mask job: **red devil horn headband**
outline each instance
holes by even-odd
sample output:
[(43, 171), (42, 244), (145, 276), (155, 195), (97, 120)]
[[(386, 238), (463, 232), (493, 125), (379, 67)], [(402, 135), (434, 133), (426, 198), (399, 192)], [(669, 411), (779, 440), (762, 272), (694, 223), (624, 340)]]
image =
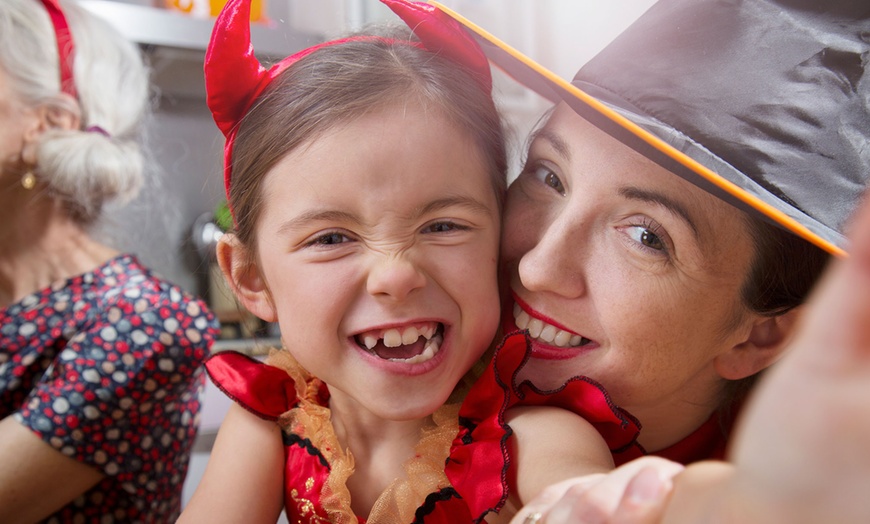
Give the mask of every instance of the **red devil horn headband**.
[(61, 91), (68, 94), (73, 97), (77, 98), (72, 68), (73, 64), (74, 47), (71, 33), (64, 13), (57, 0), (42, 0), (42, 3), (49, 15), (53, 26), (57, 44), (61, 87)]
[[(266, 70), (255, 57), (250, 34), (250, 0), (229, 0), (217, 18), (205, 58), (205, 72), (207, 103), (217, 125), (226, 138), (224, 157), (225, 188), (229, 196), (231, 176), (231, 156), (237, 127), (257, 98), (278, 75), (298, 60), (320, 48), (352, 41), (369, 39), (374, 37), (353, 37), (321, 43), (289, 56)], [(459, 23), (431, 5), (405, 0), (380, 0), (397, 14), (414, 32), (428, 51), (440, 54), (472, 71), (487, 92), (491, 91), (492, 83), (487, 59), (477, 43), (468, 35)]]

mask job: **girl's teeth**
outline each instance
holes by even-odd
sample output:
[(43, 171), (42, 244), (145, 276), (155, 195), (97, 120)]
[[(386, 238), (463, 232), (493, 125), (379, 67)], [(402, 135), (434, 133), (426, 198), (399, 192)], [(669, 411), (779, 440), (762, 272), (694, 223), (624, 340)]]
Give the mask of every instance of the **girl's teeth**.
[(396, 329), (389, 329), (384, 333), (383, 338), (383, 342), (385, 346), (390, 348), (397, 347), (402, 345), (402, 336), (400, 332)]
[(572, 337), (571, 333), (561, 330), (559, 330), (554, 340), (554, 344), (560, 347), (564, 347), (568, 345)]
[(573, 335), (568, 343), (572, 346), (577, 346), (581, 344), (582, 338), (580, 335)]
[(428, 341), (437, 335), (438, 324), (427, 323), (419, 327), (394, 328), (381, 332), (374, 331), (361, 335), (361, 342), (367, 349), (372, 350), (381, 340), (385, 347), (395, 348), (404, 345), (411, 345), (418, 341), (421, 335)]
[(423, 352), (413, 357), (406, 359), (389, 359), (396, 362), (411, 363), (411, 364), (424, 362), (433, 358), (440, 348), (440, 345), (442, 341), (442, 337), (439, 335), (427, 341)]
[(419, 337), (419, 333), (417, 329), (412, 327), (405, 330), (402, 334), (402, 344), (407, 345), (411, 344), (417, 341)]

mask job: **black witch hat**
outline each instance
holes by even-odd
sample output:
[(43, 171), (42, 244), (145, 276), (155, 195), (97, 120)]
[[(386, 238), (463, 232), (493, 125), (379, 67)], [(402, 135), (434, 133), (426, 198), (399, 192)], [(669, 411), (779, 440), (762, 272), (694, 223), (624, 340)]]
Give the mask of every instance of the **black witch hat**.
[(734, 205), (764, 217), (832, 253), (843, 254), (847, 245), (842, 228), (858, 201), (870, 176), (870, 1), (859, 0), (660, 0), (577, 73), (570, 84), (444, 6), (437, 6), (461, 22), (478, 41), (491, 61), (523, 84), (554, 102), (564, 101), (587, 120), (660, 165)]

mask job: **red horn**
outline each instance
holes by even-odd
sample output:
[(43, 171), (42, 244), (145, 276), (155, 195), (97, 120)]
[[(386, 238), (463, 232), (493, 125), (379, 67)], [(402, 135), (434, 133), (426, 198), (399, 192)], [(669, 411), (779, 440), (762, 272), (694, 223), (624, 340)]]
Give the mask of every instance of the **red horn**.
[(458, 22), (432, 5), (405, 0), (380, 0), (386, 5), (406, 23), (418, 37), (428, 51), (437, 53), (470, 69), (487, 92), (491, 92), (492, 86), (491, 72), (487, 58), (480, 47)]
[(251, 42), (250, 23), (250, 0), (229, 0), (216, 20), (206, 54), (204, 68), (207, 97), (207, 104), (217, 125), (227, 138), (250, 106), (262, 78), (266, 75), (266, 71), (255, 56)]

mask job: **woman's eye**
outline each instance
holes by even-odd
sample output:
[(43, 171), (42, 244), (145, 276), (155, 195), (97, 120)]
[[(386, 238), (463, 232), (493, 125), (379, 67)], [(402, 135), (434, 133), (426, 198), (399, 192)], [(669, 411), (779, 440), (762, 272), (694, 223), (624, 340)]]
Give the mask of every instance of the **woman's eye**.
[(551, 170), (542, 166), (534, 167), (533, 174), (546, 185), (562, 195), (566, 194), (565, 188), (560, 178)]
[(544, 181), (547, 185), (551, 187), (561, 194), (565, 194), (565, 189), (561, 181), (558, 176), (551, 172), (545, 175)]
[(636, 241), (646, 247), (658, 251), (666, 252), (666, 246), (661, 237), (650, 228), (645, 226), (633, 226), (629, 228), (630, 236)]

